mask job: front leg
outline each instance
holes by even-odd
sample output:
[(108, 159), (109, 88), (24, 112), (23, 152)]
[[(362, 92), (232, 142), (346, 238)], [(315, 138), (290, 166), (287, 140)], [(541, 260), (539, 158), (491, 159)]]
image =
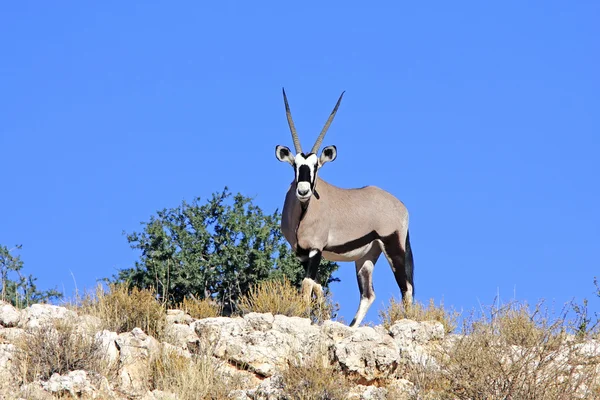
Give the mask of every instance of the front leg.
[(303, 279), (301, 291), (306, 302), (308, 303), (311, 301), (312, 293), (314, 292), (318, 299), (322, 299), (323, 295), (322, 287), (318, 282), (318, 269), (322, 256), (322, 251), (317, 249), (312, 249), (308, 251), (298, 248), (297, 255), (305, 269), (305, 278)]

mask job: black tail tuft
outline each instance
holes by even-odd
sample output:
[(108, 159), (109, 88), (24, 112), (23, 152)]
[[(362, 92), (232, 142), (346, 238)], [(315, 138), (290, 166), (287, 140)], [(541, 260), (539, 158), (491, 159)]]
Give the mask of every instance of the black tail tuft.
[(414, 266), (413, 255), (410, 243), (409, 232), (407, 231), (405, 246), (405, 268), (406, 278), (413, 288), (413, 296), (414, 298), (415, 291), (414, 280), (413, 276), (414, 272)]

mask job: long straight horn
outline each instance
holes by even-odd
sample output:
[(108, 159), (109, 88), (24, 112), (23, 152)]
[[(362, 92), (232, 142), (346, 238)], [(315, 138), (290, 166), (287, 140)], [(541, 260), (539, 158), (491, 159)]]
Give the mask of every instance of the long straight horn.
[(298, 154), (302, 153), (302, 149), (301, 146), (295, 127), (291, 114), (286, 94), (284, 88), (282, 88), (285, 106), (286, 111), (286, 115), (294, 144), (295, 149), (297, 154)]
[(328, 129), (334, 118), (339, 106), (345, 91), (340, 95), (340, 96), (335, 106), (326, 123), (316, 141), (311, 151), (311, 153), (316, 153), (321, 145), (323, 139)]

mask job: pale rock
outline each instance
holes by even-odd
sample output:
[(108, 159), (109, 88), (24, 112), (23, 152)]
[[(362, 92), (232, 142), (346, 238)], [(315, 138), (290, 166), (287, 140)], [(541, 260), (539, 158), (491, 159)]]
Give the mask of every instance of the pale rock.
[[(346, 398), (348, 400), (388, 400), (387, 394), (388, 392), (386, 388), (373, 386), (358, 385), (352, 390), (348, 394)], [(398, 398), (393, 400), (399, 400)]]
[(274, 316), (270, 313), (253, 313), (255, 312), (244, 315), (244, 319), (247, 323), (248, 328), (252, 330), (265, 332), (273, 328)]
[(262, 376), (268, 377), (281, 368), (285, 367), (290, 358), (305, 358), (319, 343), (319, 327), (310, 324), (310, 320), (296, 317), (287, 317), (278, 315), (274, 317), (270, 314), (250, 314), (243, 318), (228, 318), (222, 317), (199, 320), (192, 324), (202, 343), (210, 343), (213, 349), (213, 355), (224, 360), (246, 366), (252, 371)]
[(583, 356), (591, 358), (595, 358), (600, 357), (600, 341), (596, 340), (588, 340), (588, 341), (578, 344), (578, 352)]
[(307, 335), (314, 336), (318, 335), (319, 327), (311, 323), (310, 319), (306, 318), (296, 317), (288, 317), (281, 315), (275, 315), (273, 322), (273, 329), (285, 334), (294, 335)]
[[(247, 391), (247, 397), (253, 400), (278, 400), (286, 398), (283, 393), (283, 378), (279, 375), (274, 375), (264, 380), (260, 383), (256, 389), (252, 389)], [(237, 397), (243, 399), (243, 397)]]
[(148, 375), (151, 357), (159, 352), (159, 344), (157, 340), (146, 334), (139, 328), (135, 328), (130, 332), (119, 334), (116, 340), (116, 344), (120, 354), (119, 360), (120, 364), (118, 379), (120, 389), (130, 395), (141, 395), (147, 391), (148, 387)]
[(191, 354), (187, 349), (184, 349), (180, 347), (167, 342), (162, 342), (161, 344), (160, 342), (160, 347), (163, 352), (163, 353), (170, 354), (176, 354), (182, 357), (189, 359), (191, 359), (192, 355)]
[(18, 378), (14, 373), (13, 368), (13, 362), (14, 356), (16, 349), (14, 345), (10, 343), (6, 343), (4, 344), (0, 344), (0, 389), (7, 389), (17, 384)]
[(350, 336), (355, 332), (355, 328), (351, 328), (347, 325), (334, 321), (328, 320), (324, 321), (321, 327), (321, 331), (325, 336), (326, 338), (330, 340), (334, 343), (338, 343)]
[(77, 319), (77, 313), (71, 310), (66, 309), (66, 308), (48, 304), (35, 304), (24, 309), (21, 313), (21, 318), (19, 322), (19, 327), (28, 328), (36, 328), (58, 319), (63, 320), (69, 318)]
[(165, 335), (168, 339), (169, 342), (175, 345), (184, 349), (188, 349), (190, 343), (195, 343), (199, 339), (196, 333), (193, 328), (188, 325), (175, 323), (173, 324), (168, 324), (165, 328)]
[(47, 382), (41, 382), (41, 387), (45, 390), (53, 394), (61, 395), (67, 393), (74, 397), (79, 397), (83, 395), (90, 397), (95, 391), (95, 389), (88, 379), (86, 372), (82, 370), (70, 371), (67, 375), (53, 374)]
[(173, 309), (168, 309), (166, 319), (169, 324), (183, 324), (188, 325), (195, 320), (188, 314), (181, 310)]
[[(238, 317), (234, 318), (224, 317), (212, 317), (194, 321), (190, 326), (201, 340), (211, 343), (216, 343), (223, 337), (239, 336), (245, 333), (247, 329), (247, 322), (243, 319)], [(220, 351), (224, 351), (224, 346), (218, 350)]]
[(9, 327), (16, 327), (21, 319), (21, 312), (9, 303), (0, 300), (0, 326)]
[(0, 342), (14, 343), (21, 339), (26, 333), (24, 329), (13, 327), (11, 328), (0, 328)]
[(151, 391), (148, 391), (142, 398), (142, 400), (178, 400), (179, 398), (177, 395), (169, 392), (165, 392), (160, 390), (155, 390)]
[(336, 359), (344, 370), (358, 375), (368, 381), (387, 376), (395, 370), (398, 364), (399, 358), (399, 351), (397, 346), (389, 335), (382, 335), (374, 329), (370, 327), (359, 327), (354, 331), (352, 335), (338, 343), (334, 344), (334, 353)]
[(232, 391), (228, 394), (228, 398), (231, 400), (253, 400), (253, 398), (249, 397), (247, 393), (249, 392), (246, 390), (241, 389), (237, 389)]
[(391, 335), (397, 344), (405, 342), (421, 344), (425, 344), (433, 340), (440, 340), (444, 339), (444, 327), (440, 322), (434, 321), (417, 322), (409, 319), (401, 319), (393, 324), (389, 329)]
[(389, 329), (389, 331), (400, 352), (402, 360), (413, 364), (417, 364), (429, 368), (436, 369), (440, 366), (431, 354), (431, 348), (439, 346), (445, 335), (445, 331), (443, 326), (440, 322), (432, 321), (417, 322), (412, 320), (402, 319), (392, 325)]
[(241, 385), (241, 387), (248, 388), (256, 387), (263, 381), (257, 375), (252, 372), (245, 369), (239, 369), (235, 366), (222, 360), (214, 358), (214, 363), (216, 364), (219, 371), (222, 376)]
[(116, 343), (118, 336), (116, 332), (105, 330), (96, 333), (95, 338), (100, 344), (102, 351), (101, 353), (110, 366), (114, 366), (119, 360), (119, 351)]

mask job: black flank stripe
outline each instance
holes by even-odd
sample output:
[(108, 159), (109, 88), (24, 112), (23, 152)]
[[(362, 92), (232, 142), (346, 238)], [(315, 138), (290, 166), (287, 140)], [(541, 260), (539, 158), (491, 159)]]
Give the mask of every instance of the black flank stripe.
[(340, 245), (328, 246), (323, 250), (337, 254), (344, 254), (362, 247), (372, 242), (372, 241), (380, 238), (376, 231), (372, 231), (364, 236), (354, 240), (345, 243)]

